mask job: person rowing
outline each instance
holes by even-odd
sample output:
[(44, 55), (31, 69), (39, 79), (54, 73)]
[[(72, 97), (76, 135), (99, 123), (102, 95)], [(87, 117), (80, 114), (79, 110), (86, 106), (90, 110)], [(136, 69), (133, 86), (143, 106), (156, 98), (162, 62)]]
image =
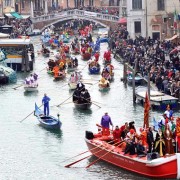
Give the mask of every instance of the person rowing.
[(107, 136), (111, 135), (110, 134), (110, 124), (112, 127), (112, 131), (113, 129), (113, 124), (111, 120), (111, 118), (108, 114), (107, 111), (104, 115), (103, 117), (102, 115), (101, 121), (102, 131), (102, 135)]

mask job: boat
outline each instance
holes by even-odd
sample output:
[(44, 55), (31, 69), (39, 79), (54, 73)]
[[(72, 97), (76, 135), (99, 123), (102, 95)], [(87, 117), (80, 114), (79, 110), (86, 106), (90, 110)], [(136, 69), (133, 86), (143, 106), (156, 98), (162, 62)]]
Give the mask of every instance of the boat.
[(82, 54), (82, 59), (85, 60), (90, 60), (91, 56), (91, 53), (85, 52), (87, 53)]
[(79, 48), (75, 47), (73, 51), (73, 49), (71, 49), (71, 53), (77, 55), (75, 54), (80, 54), (80, 52)]
[(116, 166), (132, 172), (137, 173), (141, 175), (146, 176), (150, 178), (156, 178), (167, 179), (171, 178), (174, 179), (178, 177), (180, 177), (180, 153), (178, 153), (164, 157), (162, 157), (154, 159), (150, 155), (146, 156), (142, 156), (132, 155), (126, 154), (125, 156), (124, 153), (121, 147), (108, 143), (108, 142), (112, 141), (113, 136), (105, 136), (93, 134), (92, 132), (88, 131), (86, 131), (86, 135), (85, 140), (90, 152), (95, 156), (98, 158)]
[[(172, 109), (174, 109), (178, 107), (178, 98), (176, 98), (174, 97), (163, 93), (155, 90), (150, 90), (150, 103), (153, 108), (156, 108), (160, 110), (166, 110), (167, 105), (170, 105)], [(143, 87), (139, 87), (136, 91), (135, 93), (136, 95), (136, 100), (140, 102), (143, 105), (145, 101), (145, 97), (146, 91), (147, 89)]]
[(102, 79), (99, 81), (98, 87), (99, 85), (99, 90), (102, 91), (108, 91), (110, 89), (110, 85), (109, 81), (104, 78), (100, 78)]
[(8, 84), (9, 81), (8, 76), (7, 77), (3, 71), (0, 71), (0, 84)]
[(24, 86), (24, 90), (27, 92), (31, 92), (38, 91), (38, 85), (29, 85), (25, 84)]
[(92, 74), (99, 74), (100, 72), (100, 65), (96, 65), (98, 66), (89, 67), (89, 73)]
[(60, 129), (62, 125), (61, 121), (59, 120), (59, 116), (58, 114), (58, 118), (56, 118), (50, 115), (51, 116), (45, 116), (43, 111), (38, 107), (36, 103), (35, 104), (35, 109), (34, 114), (37, 118), (41, 126), (47, 129)]
[(77, 86), (77, 83), (75, 82), (70, 82), (68, 83), (69, 87), (70, 90), (75, 90)]
[(78, 109), (85, 110), (90, 109), (90, 108), (92, 104), (92, 102), (86, 103), (78, 103), (75, 101), (73, 102), (76, 108)]
[(54, 80), (61, 80), (65, 78), (66, 76), (66, 75), (65, 71), (59, 71), (59, 72), (58, 76), (54, 76)]
[[(135, 77), (135, 85), (141, 85), (143, 83), (144, 79), (144, 77), (143, 79), (140, 75), (136, 74)], [(133, 82), (133, 77), (132, 73), (128, 73), (127, 78), (127, 80), (128, 84), (132, 84)]]

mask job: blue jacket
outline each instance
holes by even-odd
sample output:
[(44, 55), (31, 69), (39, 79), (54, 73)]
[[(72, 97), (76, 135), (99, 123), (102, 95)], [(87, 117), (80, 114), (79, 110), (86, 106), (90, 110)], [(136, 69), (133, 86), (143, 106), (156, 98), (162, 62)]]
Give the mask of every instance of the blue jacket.
[(49, 105), (50, 98), (48, 96), (44, 96), (42, 100), (42, 103), (47, 106)]

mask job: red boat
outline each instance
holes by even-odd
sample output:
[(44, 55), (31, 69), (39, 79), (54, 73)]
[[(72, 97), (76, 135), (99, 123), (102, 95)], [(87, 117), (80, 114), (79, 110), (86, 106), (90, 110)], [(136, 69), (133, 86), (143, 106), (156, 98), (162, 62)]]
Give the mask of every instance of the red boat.
[[(156, 159), (150, 160), (152, 159), (147, 158), (147, 156), (143, 157), (140, 157), (136, 155), (128, 155), (127, 153), (125, 156), (123, 151), (122, 153), (122, 148), (110, 144), (107, 142), (112, 141), (113, 137), (109, 136), (106, 136), (94, 137), (95, 135), (88, 136), (86, 132), (86, 138), (85, 140), (89, 149), (89, 150), (92, 154), (100, 159), (117, 166), (124, 169), (131, 171), (138, 174), (152, 178), (179, 178), (180, 176), (180, 153), (173, 154), (166, 157), (161, 157)], [(92, 132), (87, 132), (90, 133)]]

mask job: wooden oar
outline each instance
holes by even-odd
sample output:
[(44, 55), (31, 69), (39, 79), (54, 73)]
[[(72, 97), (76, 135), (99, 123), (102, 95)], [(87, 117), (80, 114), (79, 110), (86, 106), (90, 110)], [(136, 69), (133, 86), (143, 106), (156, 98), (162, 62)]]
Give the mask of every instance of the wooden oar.
[[(112, 152), (116, 147), (117, 146), (113, 147), (112, 149), (108, 151), (97, 159), (91, 163), (87, 166), (85, 167), (88, 168), (90, 167), (98, 161), (100, 160), (108, 154)], [(117, 147), (123, 142), (118, 142), (113, 145), (119, 144)], [(94, 154), (96, 154), (95, 152)]]
[[(89, 155), (76, 161), (69, 164), (64, 167), (68, 167), (68, 168), (73, 165), (89, 157), (93, 155), (92, 153), (91, 155)], [(105, 149), (101, 149), (96, 152), (93, 154), (96, 154)], [(90, 149), (92, 150), (100, 147), (102, 145), (98, 146), (94, 148)], [(119, 143), (119, 142), (118, 141), (118, 143)], [(116, 142), (116, 144), (117, 144), (117, 143)], [(90, 151), (90, 150), (89, 149), (89, 151)]]
[[(60, 162), (61, 163), (62, 163), (69, 160), (84, 154), (96, 149), (102, 146), (100, 144), (99, 146), (92, 148), (79, 154), (71, 157), (65, 160)], [(110, 143), (114, 141), (113, 139), (112, 141), (108, 142)]]
[[(34, 111), (32, 111), (32, 112), (20, 121), (21, 122), (22, 122), (28, 118), (28, 117), (34, 113)], [(39, 108), (43, 106), (43, 103), (42, 105), (37, 108)]]
[(87, 67), (88, 63), (81, 69), (81, 71), (85, 69)]
[(65, 166), (67, 168), (68, 168), (73, 165), (91, 156), (93, 156), (91, 155), (93, 154), (89, 155), (76, 161)]
[(55, 106), (57, 106), (58, 107), (64, 103), (74, 95), (72, 95), (69, 97), (61, 103)]

